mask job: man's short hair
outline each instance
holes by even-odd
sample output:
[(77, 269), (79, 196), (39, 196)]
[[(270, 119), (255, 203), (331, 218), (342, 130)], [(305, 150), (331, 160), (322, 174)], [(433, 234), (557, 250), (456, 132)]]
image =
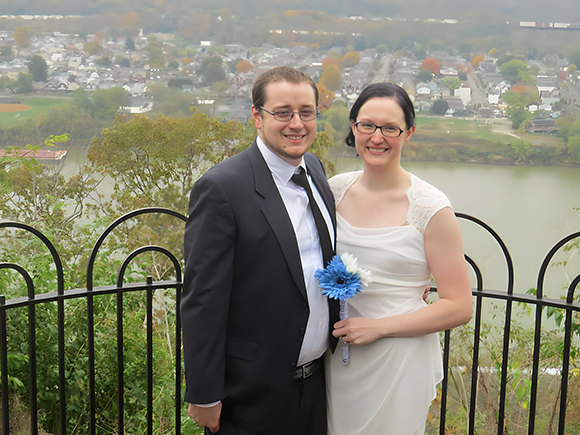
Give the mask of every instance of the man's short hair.
[(295, 84), (307, 83), (311, 86), (314, 92), (316, 106), (318, 106), (318, 90), (314, 82), (311, 77), (296, 69), (288, 66), (279, 66), (269, 70), (260, 75), (255, 82), (252, 91), (253, 106), (258, 112), (265, 102), (265, 89), (268, 84), (276, 82), (281, 82), (285, 81)]

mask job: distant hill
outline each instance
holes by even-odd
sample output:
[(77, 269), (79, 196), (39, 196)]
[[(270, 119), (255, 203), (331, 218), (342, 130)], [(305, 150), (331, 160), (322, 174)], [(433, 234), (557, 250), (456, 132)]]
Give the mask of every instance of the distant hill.
[(0, 0), (0, 14), (66, 14), (91, 15), (109, 13), (124, 14), (130, 12), (142, 12), (155, 10), (162, 14), (188, 14), (196, 9), (218, 13), (226, 7), (231, 14), (244, 18), (266, 16), (276, 13), (282, 13), (287, 9), (306, 9), (315, 10), (334, 15), (371, 17), (382, 16), (423, 19), (427, 18), (446, 19), (471, 19), (475, 21), (504, 20), (547, 22), (580, 22), (580, 6), (577, 0), (563, 0), (547, 3), (543, 0), (487, 0), (479, 2), (472, 2), (463, 0), (298, 0), (291, 2), (264, 0), (217, 0), (213, 1), (201, 0), (22, 0), (16, 1)]

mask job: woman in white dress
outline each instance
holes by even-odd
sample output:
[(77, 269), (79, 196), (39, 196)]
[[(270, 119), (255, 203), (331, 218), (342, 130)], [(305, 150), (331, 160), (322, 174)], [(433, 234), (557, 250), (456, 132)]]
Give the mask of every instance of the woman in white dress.
[[(408, 435), (423, 434), (430, 404), (436, 395), (436, 385), (442, 380), (443, 372), (438, 332), (466, 323), (472, 316), (472, 297), (459, 226), (447, 197), (429, 184), (404, 170), (400, 165), (401, 149), (415, 131), (413, 105), (405, 91), (395, 84), (380, 83), (369, 86), (362, 92), (350, 111), (351, 131), (346, 141), (348, 145), (354, 146), (363, 162), (363, 171), (340, 174), (330, 180), (337, 204), (337, 254), (348, 252), (357, 258), (360, 267), (372, 271), (372, 283), (348, 301), (349, 318), (335, 324), (334, 335), (350, 344), (350, 363), (344, 366), (340, 350), (326, 357), (329, 435)], [(436, 281), (439, 300), (428, 305), (423, 300), (422, 296), (432, 277)]]

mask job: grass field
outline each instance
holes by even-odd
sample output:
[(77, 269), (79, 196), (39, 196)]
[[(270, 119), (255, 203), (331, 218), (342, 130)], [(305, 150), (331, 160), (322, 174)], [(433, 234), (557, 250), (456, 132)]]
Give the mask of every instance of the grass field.
[(54, 107), (63, 107), (71, 104), (71, 100), (63, 98), (58, 98), (42, 97), (15, 94), (9, 97), (4, 97), (0, 98), (0, 103), (4, 103), (16, 101), (32, 107), (33, 109), (19, 112), (6, 112), (0, 113), (0, 128), (5, 129), (15, 127), (39, 116), (43, 113), (49, 112)]
[(465, 140), (466, 144), (474, 139), (479, 138), (498, 143), (508, 144), (514, 141), (514, 139), (520, 139), (536, 146), (545, 145), (549, 147), (557, 147), (566, 146), (563, 139), (551, 135), (535, 134), (519, 131), (513, 131), (511, 128), (511, 122), (506, 119), (496, 119), (494, 125), (478, 125), (476, 121), (472, 120), (455, 118), (431, 117), (426, 117), (418, 116), (416, 121), (417, 127), (416, 135), (424, 137), (419, 141), (428, 141), (431, 137), (433, 142), (438, 143), (444, 142), (444, 137), (448, 138), (450, 143), (457, 143), (458, 141)]

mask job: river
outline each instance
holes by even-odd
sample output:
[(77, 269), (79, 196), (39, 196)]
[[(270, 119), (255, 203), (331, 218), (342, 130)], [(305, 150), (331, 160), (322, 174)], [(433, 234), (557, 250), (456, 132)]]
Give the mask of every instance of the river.
[[(580, 230), (580, 212), (573, 209), (580, 206), (580, 168), (497, 166), (464, 163), (404, 162), (403, 167), (443, 191), (449, 198), (455, 211), (471, 215), (483, 221), (496, 231), (507, 246), (513, 261), (515, 282), (514, 292), (523, 293), (537, 285), (538, 272), (546, 255), (557, 242), (569, 234)], [(484, 272), (484, 289), (505, 290), (507, 286), (507, 268), (500, 248), (487, 232), (469, 221), (460, 220), (465, 253), (473, 259)], [(577, 250), (566, 254), (557, 254), (556, 261), (568, 260), (567, 267), (550, 267), (546, 276), (544, 296), (558, 299), (564, 293), (560, 286), (567, 285), (580, 271), (580, 262)], [(337, 165), (340, 172), (362, 169), (362, 162), (354, 157), (338, 160)], [(476, 284), (472, 277), (472, 285)]]
[[(580, 206), (580, 169), (563, 167), (539, 167), (499, 166), (459, 163), (419, 162), (403, 162), (404, 168), (437, 187), (449, 197), (455, 211), (471, 215), (483, 221), (497, 232), (507, 246), (513, 261), (515, 281), (514, 292), (523, 293), (536, 286), (539, 268), (550, 249), (565, 236), (580, 230), (580, 212), (573, 209)], [(469, 221), (460, 220), (465, 253), (473, 259), (483, 271), (484, 288), (505, 291), (507, 287), (507, 268), (500, 248), (488, 233)], [(565, 293), (561, 286), (566, 285), (580, 272), (580, 262), (577, 250), (566, 254), (558, 254), (557, 261), (569, 260), (567, 267), (550, 267), (546, 276), (544, 293), (546, 297), (558, 298)], [(86, 150), (71, 150), (62, 171), (65, 176), (70, 176), (86, 159)], [(338, 158), (336, 164), (339, 172), (362, 169), (362, 163), (359, 158)], [(101, 193), (108, 194), (112, 189), (112, 183), (106, 180), (100, 187)], [(476, 286), (472, 275), (472, 287)]]

